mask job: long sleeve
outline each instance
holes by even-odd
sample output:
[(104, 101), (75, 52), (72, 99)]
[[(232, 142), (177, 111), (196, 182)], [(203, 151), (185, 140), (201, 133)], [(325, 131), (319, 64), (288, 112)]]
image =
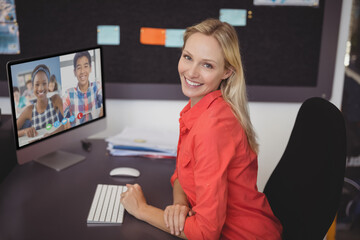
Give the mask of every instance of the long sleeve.
[(229, 135), (231, 131), (220, 123), (216, 122), (211, 124), (210, 131), (199, 132), (194, 140), (194, 157), (195, 163), (193, 167), (194, 173), (194, 179), (196, 198), (196, 205), (191, 209), (197, 213), (194, 216), (187, 219), (184, 230), (186, 236), (190, 239), (219, 239), (226, 218), (227, 200), (228, 192), (227, 169), (234, 153), (235, 147)]

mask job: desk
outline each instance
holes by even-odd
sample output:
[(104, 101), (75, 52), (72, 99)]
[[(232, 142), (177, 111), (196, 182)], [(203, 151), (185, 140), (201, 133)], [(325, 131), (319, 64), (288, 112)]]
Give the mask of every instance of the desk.
[[(138, 157), (115, 157), (106, 155), (106, 144), (104, 140), (92, 140), (92, 152), (85, 152), (79, 143), (65, 150), (86, 156), (86, 160), (60, 172), (51, 169), (34, 162), (28, 163), (20, 166), (16, 165), (0, 185), (0, 239), (50, 239), (54, 240), (109, 239), (124, 239), (128, 240), (135, 239), (178, 239), (133, 217), (125, 211), (123, 224), (119, 226), (105, 226), (87, 225), (86, 221), (97, 184), (114, 184), (123, 185), (127, 183), (140, 183), (149, 204), (163, 209), (172, 202), (172, 188), (170, 182), (170, 177), (175, 167), (175, 160), (163, 159), (149, 159)], [(121, 166), (134, 167), (140, 170), (141, 174), (140, 178), (114, 178), (109, 176), (110, 169)]]

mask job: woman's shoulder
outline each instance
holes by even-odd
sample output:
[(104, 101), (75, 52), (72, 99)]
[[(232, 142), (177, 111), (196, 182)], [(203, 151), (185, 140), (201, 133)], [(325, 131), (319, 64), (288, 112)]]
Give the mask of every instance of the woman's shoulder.
[(232, 110), (230, 105), (222, 98), (219, 98), (214, 101), (202, 115), (202, 117), (207, 118), (216, 122), (220, 121), (224, 122), (224, 121), (229, 124), (236, 124), (238, 121)]
[(221, 98), (218, 100), (214, 101), (207, 110), (203, 112), (197, 120), (196, 127), (198, 133), (202, 133), (207, 136), (212, 135), (222, 136), (229, 135), (233, 135), (236, 131), (236, 133), (243, 132), (243, 129), (238, 119), (237, 119), (230, 106), (226, 101)]

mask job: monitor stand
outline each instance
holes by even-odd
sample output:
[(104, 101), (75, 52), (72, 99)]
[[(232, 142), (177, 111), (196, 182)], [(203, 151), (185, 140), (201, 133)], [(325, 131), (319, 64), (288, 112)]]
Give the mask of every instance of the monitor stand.
[(58, 150), (45, 155), (34, 160), (36, 162), (56, 170), (56, 171), (60, 171), (73, 165), (85, 160), (85, 157), (81, 155), (76, 154)]

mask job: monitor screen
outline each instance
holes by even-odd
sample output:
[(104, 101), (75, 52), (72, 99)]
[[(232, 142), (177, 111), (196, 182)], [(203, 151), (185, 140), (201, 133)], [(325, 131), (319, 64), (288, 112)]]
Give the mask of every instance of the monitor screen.
[[(62, 141), (68, 142), (79, 140), (104, 129), (106, 125), (104, 120), (106, 116), (104, 96), (104, 82), (102, 76), (102, 66), (101, 47), (90, 48), (49, 56), (9, 62), (7, 66), (15, 138), (18, 160), (19, 164), (39, 159), (48, 153), (52, 154), (50, 158), (54, 158), (53, 151), (59, 150)], [(65, 160), (59, 160), (63, 165)], [(50, 159), (45, 161), (55, 161)]]

